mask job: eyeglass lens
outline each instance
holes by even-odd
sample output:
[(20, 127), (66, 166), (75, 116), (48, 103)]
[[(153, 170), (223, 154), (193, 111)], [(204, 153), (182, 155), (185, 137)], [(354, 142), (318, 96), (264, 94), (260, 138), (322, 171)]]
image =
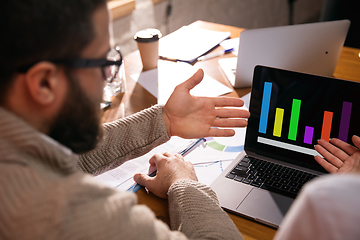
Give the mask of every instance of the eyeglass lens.
[[(104, 66), (103, 69), (104, 78), (105, 78), (107, 82), (112, 82), (112, 81), (116, 76), (119, 70), (119, 66), (115, 65), (110, 65), (108, 66)], [(107, 58), (107, 59), (113, 61), (117, 61), (121, 58), (119, 53), (114, 49), (113, 49), (108, 53)]]

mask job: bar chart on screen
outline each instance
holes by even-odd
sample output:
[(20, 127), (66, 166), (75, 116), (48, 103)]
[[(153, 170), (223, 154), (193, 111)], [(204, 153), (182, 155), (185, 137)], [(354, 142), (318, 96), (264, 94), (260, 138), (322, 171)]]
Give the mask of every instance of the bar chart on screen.
[[(291, 109), (286, 109), (275, 106), (271, 106), (271, 98), (273, 83), (271, 82), (264, 82), (264, 84), (260, 114), (259, 127), (258, 132), (265, 136), (258, 136), (257, 141), (261, 143), (291, 150), (311, 155), (315, 155), (318, 153), (313, 149), (313, 145), (316, 143), (317, 139), (323, 139), (327, 141), (335, 137), (343, 141), (347, 142), (349, 138), (349, 130), (353, 103), (346, 101), (341, 102), (342, 107), (334, 111), (330, 111), (327, 109), (322, 109), (320, 112), (322, 119), (317, 119), (322, 122), (321, 126), (313, 126), (305, 124), (299, 124), (302, 116), (309, 120), (309, 114), (319, 116), (319, 114), (315, 114), (302, 109), (302, 104), (306, 103), (306, 99), (302, 99), (292, 98)], [(334, 122), (333, 119), (335, 118), (340, 119), (339, 126), (333, 127)], [(320, 136), (315, 136), (315, 133), (321, 133)], [(286, 126), (286, 133), (284, 130), (284, 126)], [(284, 118), (287, 113), (288, 118)], [(274, 112), (274, 114), (270, 114), (270, 112)], [(290, 143), (294, 141), (294, 145)]]

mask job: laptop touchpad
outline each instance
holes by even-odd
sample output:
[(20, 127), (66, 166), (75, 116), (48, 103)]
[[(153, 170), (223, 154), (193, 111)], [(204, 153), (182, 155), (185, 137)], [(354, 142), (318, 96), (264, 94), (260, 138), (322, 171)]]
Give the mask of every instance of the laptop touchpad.
[(237, 209), (237, 211), (250, 217), (258, 221), (268, 224), (272, 225), (275, 227), (279, 226), (284, 216), (285, 215), (294, 199), (260, 189), (254, 187), (252, 190), (240, 205)]
[(251, 190), (253, 187), (224, 177), (221, 181), (216, 181), (210, 186), (213, 188), (217, 195), (221, 206), (227, 209), (234, 211), (236, 211), (236, 209), (242, 201), (247, 195)]

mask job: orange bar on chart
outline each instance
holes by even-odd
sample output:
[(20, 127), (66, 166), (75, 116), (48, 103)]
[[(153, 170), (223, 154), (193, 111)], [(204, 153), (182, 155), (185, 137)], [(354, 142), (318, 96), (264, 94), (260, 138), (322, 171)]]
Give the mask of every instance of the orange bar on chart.
[(321, 139), (322, 139), (329, 142), (331, 130), (333, 114), (333, 112), (331, 112), (325, 111), (324, 113), (322, 129), (321, 135)]

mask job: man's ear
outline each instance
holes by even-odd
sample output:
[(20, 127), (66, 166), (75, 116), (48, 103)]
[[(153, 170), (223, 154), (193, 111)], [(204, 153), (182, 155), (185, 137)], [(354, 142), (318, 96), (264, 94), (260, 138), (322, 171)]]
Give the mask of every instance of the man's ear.
[(59, 74), (59, 70), (55, 64), (46, 61), (42, 61), (30, 68), (26, 74), (25, 79), (27, 88), (31, 98), (38, 104), (43, 105), (48, 105), (56, 101), (57, 92), (62, 89), (57, 89), (60, 87), (62, 79), (60, 79), (63, 74)]

